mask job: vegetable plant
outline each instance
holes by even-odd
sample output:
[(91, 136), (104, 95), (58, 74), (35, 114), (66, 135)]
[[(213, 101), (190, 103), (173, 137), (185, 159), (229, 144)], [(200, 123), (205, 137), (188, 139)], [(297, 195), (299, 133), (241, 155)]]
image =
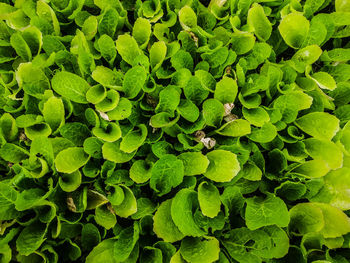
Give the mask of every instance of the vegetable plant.
[(0, 0), (0, 263), (16, 262), (159, 263), (278, 263), (344, 263), (350, 260), (350, 0), (31, 0)]

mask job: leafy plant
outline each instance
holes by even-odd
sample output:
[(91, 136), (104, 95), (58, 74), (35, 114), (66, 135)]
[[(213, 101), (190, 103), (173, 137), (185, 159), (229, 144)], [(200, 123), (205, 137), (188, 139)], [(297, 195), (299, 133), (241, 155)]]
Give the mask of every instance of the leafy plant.
[(189, 1), (159, 0), (0, 0), (0, 263), (16, 262), (161, 263), (234, 263), (321, 262), (340, 263), (350, 262), (350, 43), (350, 0), (344, 0), (255, 0), (195, 0)]

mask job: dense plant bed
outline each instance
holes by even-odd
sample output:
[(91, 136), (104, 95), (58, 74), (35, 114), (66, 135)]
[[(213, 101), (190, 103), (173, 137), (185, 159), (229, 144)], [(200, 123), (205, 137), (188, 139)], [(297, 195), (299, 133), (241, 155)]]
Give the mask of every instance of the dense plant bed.
[(350, 0), (150, 0), (144, 1), (124, 0), (0, 0), (0, 263), (14, 262), (163, 263), (199, 263), (324, 262), (345, 263), (350, 261), (350, 123)]

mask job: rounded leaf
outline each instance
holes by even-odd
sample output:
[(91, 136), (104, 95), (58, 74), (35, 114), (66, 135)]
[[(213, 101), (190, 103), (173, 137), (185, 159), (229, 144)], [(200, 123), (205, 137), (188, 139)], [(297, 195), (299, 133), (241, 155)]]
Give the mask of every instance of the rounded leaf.
[(202, 182), (198, 187), (198, 199), (201, 210), (203, 214), (204, 215), (208, 217), (213, 218), (217, 216), (220, 210), (221, 202), (220, 198), (220, 194), (218, 190), (213, 184), (206, 182)]
[(81, 103), (88, 103), (86, 99), (86, 94), (90, 87), (90, 86), (84, 79), (77, 75), (69, 72), (63, 71), (58, 73), (52, 78), (51, 82), (53, 90), (59, 94), (60, 95), (74, 102)]
[(82, 147), (70, 147), (68, 148), (63, 150), (59, 152), (55, 159), (55, 164), (57, 171), (69, 174), (74, 172), (87, 163), (89, 159), (89, 155), (87, 155)]
[(163, 239), (166, 242), (175, 242), (181, 240), (184, 236), (180, 231), (173, 221), (171, 214), (172, 198), (161, 203), (153, 217), (153, 230), (159, 238)]
[(216, 262), (219, 258), (220, 249), (219, 246), (219, 241), (215, 237), (211, 237), (204, 239), (191, 237), (187, 237), (182, 240), (180, 248), (180, 252), (182, 257), (187, 261), (193, 263), (209, 263)]
[(224, 150), (213, 150), (206, 155), (209, 160), (209, 165), (207, 170), (204, 174), (204, 176), (215, 182), (228, 182), (232, 180), (236, 176), (240, 170), (240, 165), (235, 154), (231, 152)]
[(188, 176), (199, 175), (205, 173), (209, 164), (209, 161), (207, 157), (200, 152), (185, 152), (176, 157), (183, 161), (184, 169), (184, 175)]
[(302, 47), (303, 44), (307, 36), (309, 31), (310, 23), (303, 15), (303, 14), (297, 12), (293, 12), (282, 18), (282, 19), (279, 26), (278, 27), (280, 33), (286, 44), (293, 48), (297, 49), (301, 47)]

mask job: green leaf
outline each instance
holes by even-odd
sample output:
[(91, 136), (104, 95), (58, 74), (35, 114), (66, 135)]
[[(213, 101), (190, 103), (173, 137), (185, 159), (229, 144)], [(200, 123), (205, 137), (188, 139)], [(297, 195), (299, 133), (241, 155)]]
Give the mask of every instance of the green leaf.
[(270, 117), (268, 113), (262, 107), (258, 107), (258, 108), (249, 109), (245, 108), (243, 108), (242, 112), (245, 119), (247, 119), (249, 122), (251, 124), (258, 127), (261, 127), (266, 123), (270, 121)]
[(72, 173), (76, 171), (88, 162), (89, 158), (89, 157), (84, 151), (82, 147), (70, 147), (59, 152), (55, 159), (55, 164), (57, 171), (65, 173)]
[(205, 122), (208, 126), (211, 126), (215, 127), (219, 126), (221, 122), (224, 115), (225, 111), (223, 104), (218, 100), (214, 99), (208, 99), (204, 101), (203, 105), (203, 109), (202, 111)]
[(180, 23), (182, 27), (186, 30), (193, 28), (197, 26), (197, 17), (195, 13), (191, 7), (187, 5), (180, 9), (180, 10), (178, 14)]
[(171, 214), (172, 198), (161, 203), (153, 217), (153, 230), (159, 238), (163, 239), (166, 242), (175, 242), (183, 239), (184, 235), (180, 232), (178, 228), (173, 221)]
[(150, 64), (154, 72), (155, 71), (162, 65), (167, 53), (167, 47), (164, 41), (158, 41), (160, 42), (155, 42), (152, 46), (150, 50)]
[(335, 9), (337, 12), (341, 11), (346, 12), (350, 12), (350, 4), (348, 0), (335, 0)]
[(336, 89), (337, 86), (335, 81), (332, 76), (325, 72), (316, 72), (318, 73), (314, 73), (311, 77), (315, 82), (321, 89), (333, 90)]
[(171, 119), (172, 115), (166, 112), (161, 112), (157, 114), (152, 116), (149, 123), (151, 127), (156, 128), (158, 128), (169, 127), (173, 125), (178, 121), (179, 117), (180, 116), (177, 116), (173, 119)]
[(146, 198), (141, 198), (137, 199), (137, 212), (130, 217), (135, 220), (145, 218), (143, 217), (149, 218), (149, 216), (153, 214), (157, 209), (157, 205), (153, 203), (150, 199)]
[(117, 263), (117, 262), (114, 258), (114, 248), (115, 240), (113, 239), (105, 239), (92, 250), (89, 254), (86, 259), (86, 263), (104, 262), (107, 263)]
[(270, 38), (272, 30), (272, 26), (265, 14), (264, 9), (260, 4), (254, 3), (250, 9), (249, 8), (247, 19), (248, 25), (255, 29), (254, 30), (255, 35), (260, 39), (258, 40), (266, 41)]
[(198, 187), (198, 199), (201, 210), (203, 214), (204, 215), (208, 217), (213, 218), (217, 216), (220, 210), (221, 203), (220, 196), (218, 189), (212, 184), (207, 182), (202, 182)]
[(201, 229), (199, 227), (194, 220), (193, 215), (193, 211), (195, 207), (198, 207), (197, 193), (195, 191), (188, 189), (181, 189), (176, 195), (172, 201), (171, 208), (171, 216), (175, 224), (179, 228), (180, 232), (187, 236), (192, 236), (196, 237), (205, 235), (205, 232)]
[(111, 111), (112, 110), (117, 107), (118, 104), (120, 99), (120, 95), (119, 95), (118, 91), (114, 90), (110, 89), (112, 90), (108, 90), (104, 99), (100, 102), (95, 105), (96, 109), (97, 110), (103, 112)]
[(178, 111), (181, 116), (182, 117), (186, 120), (191, 122), (195, 122), (198, 119), (199, 115), (199, 110), (197, 106), (190, 100), (186, 99), (180, 99), (180, 102), (177, 108)]
[(196, 70), (195, 72), (195, 76), (199, 79), (203, 87), (211, 92), (215, 91), (216, 81), (214, 78), (209, 72), (202, 70)]
[(297, 49), (301, 47), (302, 47), (303, 44), (307, 36), (309, 31), (310, 23), (302, 14), (297, 12), (293, 12), (283, 17), (278, 27), (280, 33), (286, 44), (293, 48)]
[(97, 104), (104, 100), (107, 94), (106, 89), (104, 86), (100, 85), (97, 85), (93, 86), (87, 91), (86, 96), (87, 101), (94, 104)]
[(183, 181), (184, 171), (184, 166), (182, 161), (178, 159), (173, 155), (168, 154), (163, 156), (153, 165), (152, 170), (152, 175), (150, 179), (150, 186), (159, 196), (166, 194), (170, 192), (172, 188), (177, 186)]
[(306, 234), (312, 232), (317, 232), (321, 231), (324, 227), (325, 223), (323, 213), (321, 209), (313, 203), (299, 203), (291, 208), (289, 212), (290, 216), (290, 223), (289, 227), (293, 230), (297, 230), (300, 234)]
[(120, 232), (118, 240), (114, 243), (114, 259), (118, 262), (122, 262), (128, 259), (128, 258), (132, 252), (139, 238), (139, 228), (137, 224), (133, 224), (135, 225), (128, 227), (124, 229)]
[(312, 97), (302, 92), (295, 92), (293, 91), (278, 97), (274, 102), (274, 108), (279, 110), (282, 115), (282, 120), (287, 123), (293, 122), (297, 117), (299, 111), (302, 110), (307, 109), (311, 107), (313, 101)]
[(107, 124), (105, 129), (104, 129), (100, 127), (96, 127), (92, 129), (92, 133), (98, 138), (104, 141), (110, 142), (114, 142), (118, 140), (121, 136), (121, 131), (120, 126), (115, 123), (111, 122)]
[(39, 222), (32, 224), (24, 228), (18, 237), (16, 241), (16, 244), (19, 254), (27, 256), (36, 251), (45, 240), (44, 236), (45, 236), (47, 229), (47, 228), (46, 224), (43, 224)]
[(120, 185), (120, 186), (123, 190), (124, 194), (124, 199), (120, 205), (113, 205), (113, 208), (116, 214), (121, 217), (126, 218), (136, 213), (137, 211), (137, 204), (136, 199), (131, 189), (124, 185)]
[(18, 32), (12, 34), (10, 40), (11, 45), (15, 50), (18, 55), (25, 61), (31, 61), (32, 59), (32, 54), (30, 48), (23, 37), (23, 35)]
[(0, 119), (0, 133), (4, 138), (7, 141), (12, 141), (16, 139), (18, 132), (18, 128), (17, 128), (15, 119), (12, 116), (12, 115), (8, 113), (3, 113)]
[(15, 208), (15, 204), (17, 197), (18, 193), (11, 187), (3, 182), (0, 182), (0, 220), (9, 220), (13, 219), (17, 217), (19, 213), (17, 212)]
[(134, 66), (134, 67), (127, 71), (124, 77), (123, 86), (123, 93), (124, 91), (126, 97), (130, 99), (135, 98), (141, 90), (144, 85), (147, 78), (147, 75), (145, 69), (141, 66)]
[(235, 137), (239, 137), (247, 135), (251, 133), (251, 127), (249, 122), (245, 120), (241, 119), (237, 119), (226, 123), (223, 125), (217, 130), (216, 129), (216, 133), (221, 135), (224, 136)]
[(228, 77), (223, 77), (220, 81), (216, 83), (216, 86), (214, 94), (214, 98), (222, 102), (223, 104), (228, 103), (233, 103), (237, 97), (238, 89), (236, 81)]
[(83, 249), (87, 250), (91, 250), (94, 246), (101, 242), (101, 239), (100, 234), (98, 229), (94, 224), (90, 223), (83, 225), (82, 234), (82, 245)]
[(180, 49), (179, 51), (172, 56), (170, 60), (172, 65), (177, 71), (183, 68), (188, 68), (191, 72), (193, 68), (193, 59), (189, 53), (185, 51)]
[(307, 139), (302, 142), (305, 144), (307, 153), (314, 159), (320, 159), (326, 162), (330, 169), (337, 169), (342, 167), (343, 163), (343, 154), (339, 147), (334, 143), (330, 141), (311, 138)]
[(339, 120), (334, 116), (328, 113), (322, 112), (313, 112), (298, 118), (294, 123), (303, 131), (316, 139), (320, 139), (331, 140), (339, 130)]
[(249, 135), (248, 136), (249, 139), (255, 142), (263, 143), (267, 143), (272, 141), (277, 135), (277, 130), (275, 126), (273, 124), (269, 123), (265, 123), (261, 128), (257, 128), (253, 129), (252, 130), (251, 134)]
[[(50, 83), (44, 72), (39, 68), (35, 67), (32, 63), (21, 63), (18, 68), (16, 74), (16, 79), (18, 83), (19, 87), (23, 87), (23, 90), (30, 95), (40, 99), (43, 97), (45, 90), (50, 89)], [(52, 79), (51, 82), (52, 84)]]
[(98, 28), (98, 21), (96, 17), (94, 16), (90, 16), (85, 20), (83, 25), (82, 27), (82, 31), (86, 37), (87, 40), (91, 40), (96, 35)]
[(189, 176), (204, 174), (205, 173), (207, 169), (209, 164), (209, 160), (206, 156), (199, 152), (185, 152), (176, 157), (181, 160), (182, 160), (184, 167), (184, 175)]
[(133, 66), (136, 62), (136, 58), (138, 58), (142, 53), (135, 39), (131, 36), (127, 34), (123, 34), (125, 35), (120, 35), (116, 41), (116, 47), (118, 52), (124, 61)]
[(137, 18), (134, 24), (132, 34), (139, 46), (142, 48), (146, 47), (146, 45), (147, 45), (151, 35), (151, 25), (149, 20), (141, 17), (140, 17), (138, 18)]
[(259, 253), (262, 257), (267, 258), (282, 258), (288, 254), (289, 250), (289, 239), (285, 231), (280, 228), (276, 226), (269, 226), (262, 229), (270, 236), (271, 242), (272, 240), (273, 245), (270, 250), (265, 253), (264, 252), (266, 251), (261, 251), (264, 253)]
[(150, 178), (152, 174), (152, 166), (148, 164), (145, 160), (136, 160), (132, 165), (129, 172), (130, 174), (130, 178), (135, 182), (140, 184), (143, 183), (147, 182)]
[(109, 8), (103, 13), (98, 25), (98, 31), (101, 35), (105, 34), (111, 36), (109, 37), (114, 37), (119, 21), (119, 15), (117, 11), (113, 8)]
[(65, 119), (65, 114), (64, 105), (61, 99), (55, 97), (51, 97), (45, 103), (43, 109), (43, 115), (45, 122), (47, 122), (52, 130), (55, 131), (64, 123)]
[[(122, 80), (120, 74), (118, 74), (118, 72), (113, 71), (110, 69), (106, 67), (102, 66), (97, 66), (93, 71), (91, 77), (97, 82), (106, 87), (114, 88), (118, 90), (121, 90)], [(92, 102), (96, 104), (98, 102)], [(87, 95), (87, 100), (88, 98), (88, 92)], [(91, 96), (90, 97), (92, 100)]]
[(74, 172), (69, 174), (62, 174), (59, 178), (59, 184), (62, 190), (66, 192), (72, 192), (76, 190), (80, 185), (82, 180), (81, 172), (78, 170)]
[(324, 182), (323, 187), (311, 200), (317, 202), (327, 203), (333, 206), (342, 210), (348, 210), (350, 206), (350, 196), (347, 190), (349, 186), (350, 169), (346, 167), (341, 168), (333, 171), (331, 171), (323, 178)]
[(42, 46), (43, 43), (42, 34), (40, 30), (34, 26), (29, 26), (31, 27), (27, 27), (22, 33), (22, 36), (25, 41), (29, 47), (33, 56), (37, 55), (40, 53)]
[(292, 60), (294, 60), (298, 62), (303, 63), (307, 65), (310, 65), (314, 63), (318, 60), (322, 53), (322, 49), (319, 46), (315, 45), (310, 45), (299, 50), (293, 55)]
[(280, 227), (284, 227), (288, 226), (290, 219), (287, 207), (285, 203), (279, 198), (272, 195), (268, 195), (267, 198), (257, 197), (250, 198), (246, 199), (247, 207), (245, 213), (245, 218), (248, 229), (254, 230), (264, 226), (275, 225)]
[(160, 91), (159, 96), (159, 102), (155, 110), (156, 113), (162, 112), (166, 112), (170, 114), (173, 114), (180, 102), (180, 94), (177, 89), (173, 86), (168, 86)]
[(105, 204), (101, 206), (98, 206), (95, 211), (95, 219), (96, 223), (107, 229), (113, 228), (117, 221), (115, 214), (110, 211)]
[(294, 172), (292, 173), (297, 173), (302, 175), (308, 178), (317, 178), (325, 176), (328, 173), (330, 169), (326, 162), (324, 160), (320, 159), (314, 159), (316, 160), (307, 161), (301, 164), (296, 166), (292, 171)]
[(205, 239), (198, 238), (192, 237), (185, 237), (181, 242), (180, 251), (181, 255), (186, 261), (196, 263), (202, 263), (200, 262), (207, 263), (214, 262), (219, 259), (219, 254), (220, 250), (219, 246), (219, 242), (216, 238), (212, 237)]
[(60, 95), (74, 102), (81, 103), (87, 103), (86, 97), (86, 93), (90, 87), (88, 83), (83, 79), (77, 75), (74, 74), (69, 72), (63, 71), (58, 73), (52, 78), (51, 82), (53, 90), (59, 94)]
[(13, 163), (18, 163), (23, 160), (28, 158), (29, 157), (29, 153), (24, 149), (14, 144), (9, 143), (5, 143), (0, 149), (0, 157), (6, 161)]
[(91, 134), (89, 128), (85, 125), (79, 122), (69, 122), (64, 125), (59, 129), (61, 136), (69, 140), (75, 144), (77, 146), (82, 146), (84, 142), (84, 140), (91, 136)]
[(148, 246), (143, 247), (143, 251), (140, 258), (140, 263), (162, 263), (163, 261), (162, 252), (160, 249)]
[(105, 142), (102, 147), (102, 150), (103, 158), (110, 161), (117, 163), (124, 163), (129, 161), (132, 159), (136, 152), (127, 153), (122, 151), (120, 148), (120, 141), (115, 141), (117, 142)]
[(99, 48), (99, 50), (103, 58), (107, 60), (110, 64), (111, 63), (113, 62), (115, 58), (117, 53), (114, 41), (113, 40), (110, 36), (104, 34), (97, 40), (97, 44)]
[(130, 131), (123, 137), (121, 142), (120, 145), (120, 150), (127, 153), (130, 153), (138, 149), (144, 142), (147, 136), (148, 132), (147, 128), (144, 124), (140, 124), (136, 129)]
[(248, 32), (236, 32), (231, 35), (232, 50), (238, 55), (242, 55), (247, 53), (252, 50), (255, 44), (255, 41), (256, 39), (253, 34), (252, 34)]
[(328, 204), (320, 203), (313, 203), (322, 210), (324, 221), (325, 222), (324, 227), (321, 231), (322, 235), (326, 238), (334, 238), (339, 237), (346, 234), (350, 232), (350, 223), (349, 218), (343, 211)]
[(218, 182), (228, 182), (232, 180), (236, 176), (240, 170), (240, 165), (235, 154), (231, 152), (224, 150), (213, 150), (206, 155), (209, 160), (209, 165), (207, 171), (203, 175), (209, 179)]
[(202, 87), (202, 85), (200, 81), (197, 77), (192, 76), (187, 83), (183, 88), (185, 97), (190, 100), (194, 102), (195, 104), (199, 104), (208, 97), (209, 93), (209, 91)]
[(122, 120), (128, 118), (131, 114), (132, 110), (132, 106), (131, 102), (127, 99), (123, 97), (121, 97), (117, 106), (112, 110), (107, 113), (107, 117), (108, 116), (110, 120)]
[(261, 230), (257, 230), (253, 231), (246, 228), (236, 228), (231, 230), (223, 241), (223, 245), (226, 249), (229, 255), (233, 258), (239, 262), (252, 263), (261, 263), (262, 261), (260, 254), (265, 252), (269, 252), (272, 246), (272, 241), (269, 236), (265, 231)]

